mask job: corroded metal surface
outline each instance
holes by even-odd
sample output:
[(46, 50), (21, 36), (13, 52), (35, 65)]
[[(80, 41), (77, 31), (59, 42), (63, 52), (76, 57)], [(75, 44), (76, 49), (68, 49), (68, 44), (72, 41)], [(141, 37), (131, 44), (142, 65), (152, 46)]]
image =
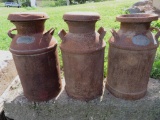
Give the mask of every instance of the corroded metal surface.
[(139, 14), (130, 14), (117, 16), (116, 19), (117, 21), (122, 22), (131, 23), (132, 22), (137, 23), (141, 23), (142, 21), (142, 23), (146, 22), (150, 22), (158, 19), (158, 16), (155, 14), (150, 14), (143, 13)]
[[(54, 30), (52, 29), (46, 32), (44, 32), (44, 23), (46, 19), (48, 19), (47, 15), (44, 13), (14, 13), (9, 15), (8, 19), (16, 26), (16, 29), (13, 29), (9, 30), (8, 34), (12, 39), (12, 41), (10, 47), (10, 51), (12, 52), (14, 61), (24, 90), (24, 95), (29, 99), (35, 101), (46, 101), (51, 99), (52, 98), (57, 96), (61, 88), (60, 72), (58, 60), (58, 54), (56, 49), (57, 47), (57, 43), (54, 37), (52, 37)], [(13, 34), (12, 33), (13, 30), (17, 30), (17, 35)], [(16, 19), (14, 15), (18, 17)]]
[(45, 20), (49, 18), (49, 17), (46, 13), (42, 12), (37, 12), (39, 13), (35, 12), (16, 12), (9, 14), (8, 19), (8, 20), (15, 21), (26, 21), (41, 20)]
[(109, 43), (108, 69), (107, 76), (107, 81), (106, 86), (109, 91), (114, 95), (121, 98), (125, 99), (134, 100), (142, 98), (146, 94), (147, 90), (147, 87), (150, 74), (156, 51), (159, 44), (158, 42), (159, 32), (157, 33), (156, 37), (151, 33), (150, 28), (150, 22), (159, 18), (155, 15), (145, 14), (133, 14), (131, 15), (125, 15), (119, 16), (118, 15), (117, 20), (121, 22), (121, 26), (119, 31), (112, 30), (113, 37), (110, 38)]
[(97, 20), (99, 20), (100, 17), (98, 13), (74, 12), (70, 12), (72, 13), (68, 13), (64, 14), (63, 18), (68, 25), (69, 29), (69, 31), (67, 34), (64, 30), (60, 31), (59, 36), (61, 37), (62, 41), (61, 45), (60, 46), (62, 53), (63, 62), (64, 66), (64, 74), (66, 83), (66, 87), (65, 88), (67, 92), (67, 94), (73, 98), (87, 101), (95, 98), (102, 94), (103, 75), (104, 53), (105, 43), (103, 40), (104, 36), (106, 32), (102, 27), (98, 30), (98, 32), (95, 31), (95, 24)]

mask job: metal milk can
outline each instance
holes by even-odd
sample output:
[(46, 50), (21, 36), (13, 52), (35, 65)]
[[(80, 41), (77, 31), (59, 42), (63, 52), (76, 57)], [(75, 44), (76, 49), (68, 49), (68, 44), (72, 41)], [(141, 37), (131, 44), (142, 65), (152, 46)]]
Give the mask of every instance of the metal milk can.
[(106, 44), (103, 39), (106, 33), (106, 32), (103, 27), (99, 28), (98, 32), (95, 31), (95, 24), (100, 18), (99, 14), (98, 13), (86, 12), (70, 12), (65, 14), (64, 14), (63, 18), (64, 20), (67, 24), (69, 28), (69, 32), (67, 33), (63, 30), (60, 31), (59, 35), (62, 40), (62, 42), (60, 46), (62, 54), (64, 69), (64, 73), (66, 85), (65, 88), (68, 95), (73, 98), (86, 101), (93, 99), (101, 95), (102, 93), (103, 76), (104, 58), (104, 51)]
[[(49, 18), (47, 14), (46, 13), (36, 12), (18, 12), (20, 13), (15, 13), (9, 14), (8, 19), (9, 20), (17, 27), (8, 31), (8, 35), (12, 38), (12, 41), (10, 46), (10, 50), (13, 56), (14, 61), (19, 75), (24, 92), (24, 94), (29, 100), (36, 101), (46, 101), (52, 99), (52, 98), (57, 96), (61, 89), (60, 69), (59, 66), (57, 50), (57, 42), (54, 37), (52, 37), (54, 30), (52, 29), (46, 32), (44, 30), (44, 25), (45, 21)], [(17, 34), (14, 34), (11, 32), (15, 30), (17, 30)]]
[[(110, 38), (109, 43), (108, 67), (107, 78), (106, 88), (115, 96), (121, 98), (131, 100), (135, 100), (144, 97), (147, 91), (147, 87), (149, 79), (150, 73), (155, 56), (156, 51), (158, 46), (159, 46), (158, 39), (160, 33), (158, 29), (150, 27), (150, 23), (153, 21), (158, 19), (158, 16), (153, 14), (133, 14), (129, 15), (121, 15), (117, 17), (116, 18), (117, 21), (121, 22), (120, 30), (117, 32), (114, 30), (112, 30), (113, 37)], [(151, 33), (152, 29), (154, 29), (158, 30), (158, 32), (155, 36)]]

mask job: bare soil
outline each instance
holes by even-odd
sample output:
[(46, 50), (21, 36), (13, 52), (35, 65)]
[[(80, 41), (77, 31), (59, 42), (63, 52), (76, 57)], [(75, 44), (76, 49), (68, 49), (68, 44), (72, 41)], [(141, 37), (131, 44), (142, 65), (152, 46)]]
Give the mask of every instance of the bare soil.
[(3, 93), (10, 84), (16, 75), (17, 73), (15, 69), (15, 68), (13, 60), (9, 60), (5, 62), (8, 62), (7, 68), (6, 66), (5, 68), (0, 70), (0, 95), (4, 94)]
[(17, 73), (14, 63), (14, 61), (13, 61), (11, 53), (8, 51), (4, 51), (0, 50), (0, 97), (6, 89), (10, 84), (15, 77), (16, 77)]

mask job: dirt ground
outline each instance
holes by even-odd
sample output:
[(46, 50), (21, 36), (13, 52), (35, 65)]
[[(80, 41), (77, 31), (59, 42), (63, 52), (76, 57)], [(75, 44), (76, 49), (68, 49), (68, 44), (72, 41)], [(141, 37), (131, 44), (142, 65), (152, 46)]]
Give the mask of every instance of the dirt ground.
[(15, 77), (16, 77), (17, 73), (17, 71), (16, 71), (14, 63), (12, 57), (11, 53), (8, 51), (4, 51), (0, 50), (0, 97), (6, 89), (10, 84)]
[(6, 88), (7, 88), (14, 78), (16, 76), (17, 72), (16, 72), (13, 60), (8, 60), (7, 63), (8, 61), (8, 66), (5, 68), (0, 70), (0, 95), (2, 95)]

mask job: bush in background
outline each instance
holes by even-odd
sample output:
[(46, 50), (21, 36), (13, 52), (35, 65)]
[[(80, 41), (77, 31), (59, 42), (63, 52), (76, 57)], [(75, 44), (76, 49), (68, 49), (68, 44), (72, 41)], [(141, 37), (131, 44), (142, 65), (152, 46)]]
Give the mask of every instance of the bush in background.
[(29, 1), (25, 1), (27, 2), (22, 3), (22, 7), (26, 7), (31, 6), (31, 3)]
[(55, 6), (63, 6), (67, 5), (66, 0), (59, 0), (55, 1)]
[[(153, 78), (160, 79), (160, 51), (159, 53), (160, 49), (159, 47), (157, 50), (157, 53), (152, 67), (151, 76)], [(159, 28), (160, 30), (160, 20), (157, 21), (153, 22), (152, 21), (152, 26), (155, 27)], [(159, 39), (160, 41), (160, 38)]]
[(112, 1), (110, 0), (92, 0), (95, 2), (99, 2), (108, 1)]
[(40, 7), (55, 7), (55, 1), (37, 1), (37, 6)]

